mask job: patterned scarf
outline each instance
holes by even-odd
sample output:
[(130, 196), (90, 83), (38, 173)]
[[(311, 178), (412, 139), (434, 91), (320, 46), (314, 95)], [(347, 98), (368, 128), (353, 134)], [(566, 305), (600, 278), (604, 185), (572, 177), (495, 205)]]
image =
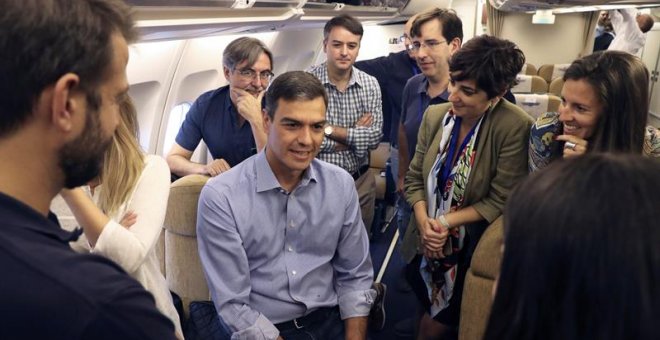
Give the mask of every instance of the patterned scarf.
[[(470, 174), (476, 155), (476, 148), (483, 115), (465, 139), (462, 146), (457, 145), (458, 133), (460, 129), (461, 118), (454, 115), (451, 109), (443, 120), (443, 134), (436, 159), (432, 169), (427, 179), (427, 197), (429, 217), (436, 218), (444, 214), (460, 209), (464, 201), (464, 196)], [(464, 225), (450, 230), (443, 252), (446, 258), (431, 260), (424, 258), (420, 266), (420, 273), (426, 285), (431, 303), (431, 307), (429, 312), (432, 317), (447, 307), (453, 292), (457, 271), (458, 256), (463, 247), (465, 232)], [(444, 168), (452, 161), (448, 157), (454, 152), (458, 152), (455, 163), (450, 170)], [(450, 175), (444, 178), (443, 173)]]

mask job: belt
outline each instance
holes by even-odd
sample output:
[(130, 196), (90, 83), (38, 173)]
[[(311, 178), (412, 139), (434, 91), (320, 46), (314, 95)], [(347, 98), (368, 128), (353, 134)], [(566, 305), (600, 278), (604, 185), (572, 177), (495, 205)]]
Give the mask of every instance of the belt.
[(355, 173), (351, 174), (355, 181), (356, 180), (358, 179), (369, 170), (369, 165), (367, 164), (368, 165), (364, 165), (358, 169)]
[(307, 315), (288, 321), (276, 324), (275, 323), (275, 327), (280, 331), (285, 331), (293, 329), (301, 329), (318, 322), (327, 318), (330, 313), (338, 309), (338, 307), (324, 307), (316, 310)]

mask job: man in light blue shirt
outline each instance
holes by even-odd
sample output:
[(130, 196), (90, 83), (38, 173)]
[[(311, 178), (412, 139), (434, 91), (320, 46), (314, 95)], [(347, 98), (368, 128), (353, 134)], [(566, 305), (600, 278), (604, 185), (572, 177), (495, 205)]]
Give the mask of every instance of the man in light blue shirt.
[(373, 274), (367, 234), (362, 222), (358, 198), (351, 175), (337, 166), (315, 159), (323, 139), (326, 120), (327, 97), (323, 86), (314, 75), (300, 71), (284, 73), (273, 81), (267, 93), (264, 120), (267, 136), (266, 149), (208, 182), (202, 191), (199, 202), (197, 231), (200, 256), (212, 297), (219, 314), (233, 332), (232, 339), (280, 339), (311, 334), (318, 339), (365, 339), (369, 311), (377, 293), (371, 289)]

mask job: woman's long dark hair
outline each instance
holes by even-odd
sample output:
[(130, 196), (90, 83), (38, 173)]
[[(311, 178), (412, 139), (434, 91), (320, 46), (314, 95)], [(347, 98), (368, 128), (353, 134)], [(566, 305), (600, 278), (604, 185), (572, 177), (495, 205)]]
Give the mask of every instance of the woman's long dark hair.
[(627, 339), (660, 339), (660, 328), (658, 324), (660, 311), (660, 162), (637, 155), (591, 154), (568, 160), (560, 160), (527, 178), (511, 195), (505, 209), (505, 244), (502, 268), (489, 322), (484, 339), (530, 340)]
[(584, 80), (592, 86), (603, 108), (594, 133), (590, 138), (588, 147), (590, 151), (611, 152), (624, 152), (642, 154), (645, 128), (649, 110), (649, 73), (641, 59), (628, 53), (617, 51), (601, 51), (574, 61), (567, 69), (564, 75), (564, 80)]

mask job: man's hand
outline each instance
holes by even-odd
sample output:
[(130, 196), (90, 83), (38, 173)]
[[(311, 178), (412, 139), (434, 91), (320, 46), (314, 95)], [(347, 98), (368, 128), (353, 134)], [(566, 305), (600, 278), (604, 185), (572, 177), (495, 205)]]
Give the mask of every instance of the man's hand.
[(137, 214), (133, 211), (127, 211), (121, 219), (119, 223), (121, 225), (127, 229), (128, 229), (133, 225), (136, 223), (137, 218)]
[(262, 104), (262, 99), (265, 93), (265, 90), (260, 92), (256, 98), (250, 93), (242, 89), (236, 88), (231, 88), (232, 96), (238, 112), (243, 118), (251, 124), (260, 124), (263, 119), (261, 102)]
[(362, 115), (355, 124), (356, 127), (368, 127), (372, 125), (373, 123), (373, 115), (370, 113), (368, 112)]
[(229, 170), (231, 167), (224, 159), (217, 159), (206, 165), (206, 172), (207, 172), (209, 176), (214, 177), (224, 172)]

